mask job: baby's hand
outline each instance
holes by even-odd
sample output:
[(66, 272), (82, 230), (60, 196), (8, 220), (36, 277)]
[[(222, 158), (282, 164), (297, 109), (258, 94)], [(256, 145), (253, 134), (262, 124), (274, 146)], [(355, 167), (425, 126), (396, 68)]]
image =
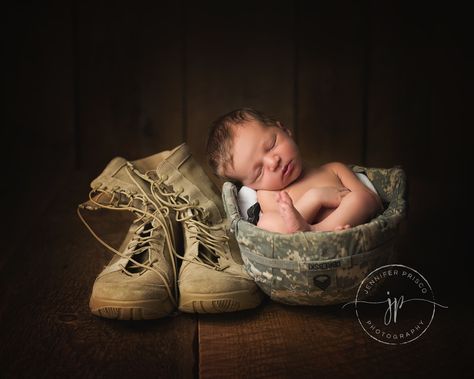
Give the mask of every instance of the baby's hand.
[(347, 188), (343, 187), (318, 187), (313, 189), (315, 194), (324, 207), (334, 208), (338, 207), (343, 198), (350, 192)]

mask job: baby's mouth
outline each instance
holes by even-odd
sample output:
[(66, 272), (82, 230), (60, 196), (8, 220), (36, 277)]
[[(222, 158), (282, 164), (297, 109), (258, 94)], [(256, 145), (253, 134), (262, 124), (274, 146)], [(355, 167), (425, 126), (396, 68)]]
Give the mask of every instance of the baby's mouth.
[(293, 165), (292, 161), (289, 161), (283, 168), (282, 173), (282, 177), (285, 178), (290, 174), (293, 168)]

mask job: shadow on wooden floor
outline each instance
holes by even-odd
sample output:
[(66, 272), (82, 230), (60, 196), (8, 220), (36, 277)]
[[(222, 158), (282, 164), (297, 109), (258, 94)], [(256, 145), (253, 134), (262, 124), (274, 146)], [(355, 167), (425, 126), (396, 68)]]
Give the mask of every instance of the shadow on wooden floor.
[[(442, 299), (450, 307), (438, 311), (428, 331), (415, 342), (399, 346), (384, 345), (370, 338), (362, 329), (352, 309), (337, 307), (294, 307), (277, 304), (267, 299), (256, 309), (231, 314), (199, 315), (177, 313), (161, 320), (142, 322), (123, 322), (101, 319), (89, 314), (88, 302), (94, 279), (103, 266), (110, 258), (81, 224), (75, 212), (77, 204), (86, 198), (88, 186), (87, 174), (75, 173), (44, 215), (35, 224), (35, 228), (18, 242), (16, 251), (5, 258), (1, 276), (0, 331), (1, 377), (45, 377), (92, 378), (99, 377), (216, 378), (229, 377), (264, 378), (317, 377), (405, 377), (448, 376), (469, 377), (473, 352), (472, 306), (466, 300), (446, 297)], [(127, 227), (127, 215), (116, 215), (101, 222), (102, 236), (117, 247)], [(95, 215), (91, 221), (96, 222), (104, 215)]]

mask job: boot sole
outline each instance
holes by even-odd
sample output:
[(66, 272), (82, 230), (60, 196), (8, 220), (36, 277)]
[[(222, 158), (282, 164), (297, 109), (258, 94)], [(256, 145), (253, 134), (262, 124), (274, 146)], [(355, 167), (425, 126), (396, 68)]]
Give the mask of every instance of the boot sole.
[(173, 304), (168, 300), (150, 300), (132, 301), (116, 300), (100, 299), (91, 297), (89, 305), (92, 313), (97, 316), (105, 318), (121, 320), (146, 320), (162, 318), (170, 314), (174, 308)]
[(264, 295), (258, 290), (257, 290), (252, 293), (245, 291), (240, 291), (221, 293), (217, 294), (183, 293), (180, 294), (179, 310), (183, 312), (192, 313), (218, 313), (231, 312), (254, 308), (260, 305)]

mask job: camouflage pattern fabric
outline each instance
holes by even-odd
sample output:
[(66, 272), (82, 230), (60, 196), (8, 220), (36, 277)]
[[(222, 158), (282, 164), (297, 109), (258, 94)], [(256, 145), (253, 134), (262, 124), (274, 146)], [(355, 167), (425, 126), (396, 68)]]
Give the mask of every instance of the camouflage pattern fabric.
[(298, 305), (325, 305), (341, 303), (354, 300), (359, 284), (373, 270), (385, 264), (392, 262), (395, 257), (394, 244), (400, 224), (406, 213), (406, 175), (400, 167), (388, 168), (367, 168), (359, 166), (350, 166), (354, 172), (364, 173), (375, 187), (384, 205), (384, 212), (367, 223), (340, 232), (299, 232), (291, 234), (282, 234), (265, 231), (241, 218), (237, 203), (237, 188), (232, 182), (226, 182), (223, 186), (223, 198), (226, 212), (231, 222), (231, 228), (238, 242), (246, 270), (264, 292), (274, 300), (282, 303)]

